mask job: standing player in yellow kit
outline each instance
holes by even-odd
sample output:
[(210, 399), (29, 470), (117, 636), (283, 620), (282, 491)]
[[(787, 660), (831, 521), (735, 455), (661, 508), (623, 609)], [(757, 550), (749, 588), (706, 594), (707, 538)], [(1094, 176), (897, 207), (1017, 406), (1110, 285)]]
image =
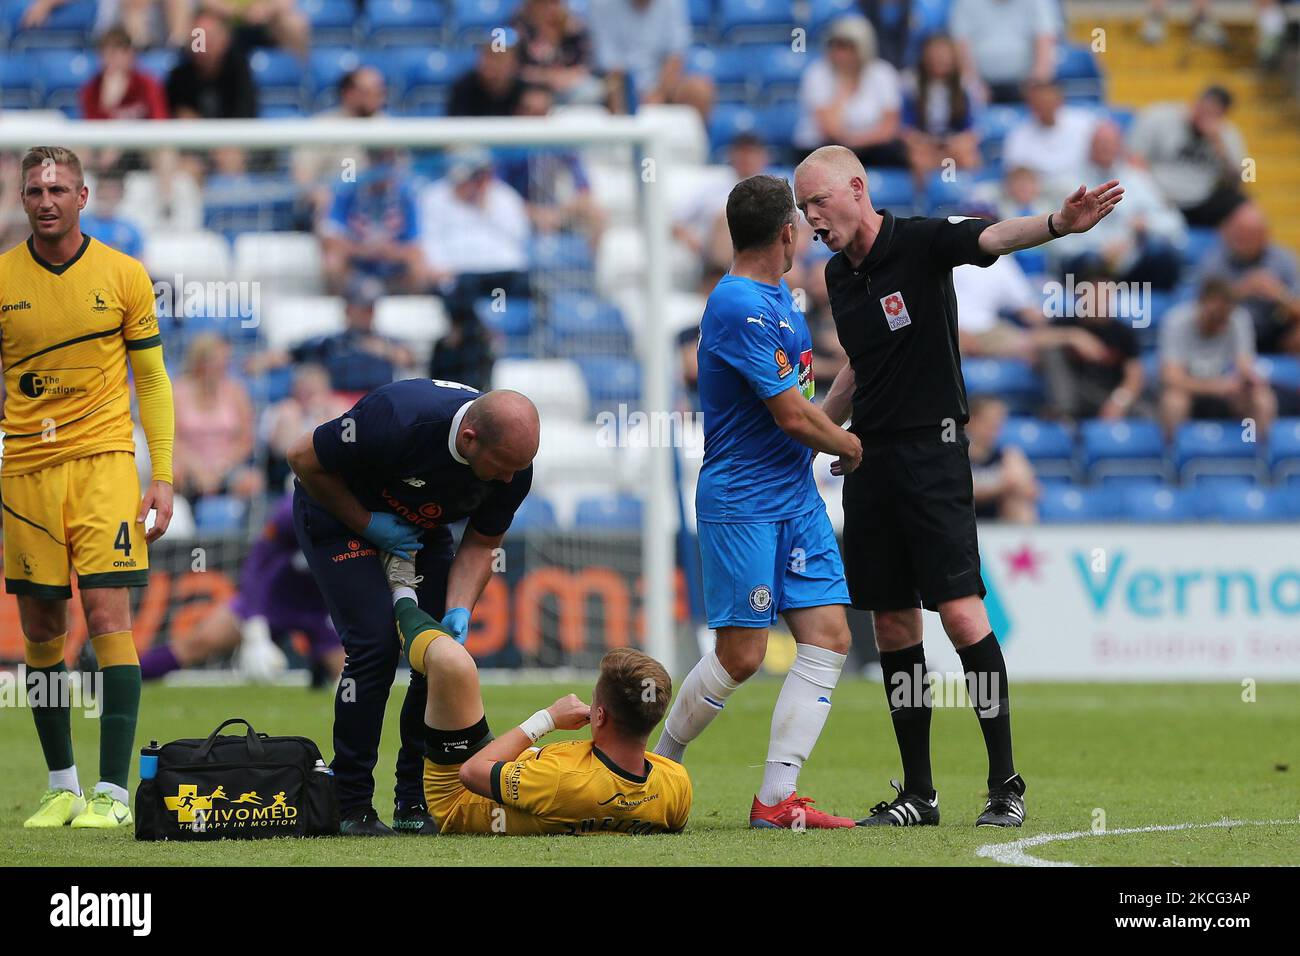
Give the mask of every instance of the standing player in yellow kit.
[[(127, 787), (140, 695), (140, 669), (131, 631), (129, 588), (147, 584), (147, 544), (164, 534), (172, 514), (173, 399), (163, 360), (152, 284), (142, 264), (81, 233), (79, 216), (89, 197), (78, 156), (64, 147), (35, 147), (22, 159), (22, 201), (33, 233), (26, 241), (0, 255), (0, 359), (4, 372), (3, 460), (0, 466), (6, 591), (16, 595), (24, 637), (31, 707), (49, 772), (49, 786), (25, 827), (114, 828), (132, 823)], [(76, 570), (88, 631), (101, 670), (100, 779), (89, 799), (82, 796), (73, 759), (64, 655), (71, 571)], [(135, 465), (128, 360), (152, 463), (152, 481), (142, 498)], [(146, 536), (145, 520), (150, 509), (156, 512), (155, 524)]]

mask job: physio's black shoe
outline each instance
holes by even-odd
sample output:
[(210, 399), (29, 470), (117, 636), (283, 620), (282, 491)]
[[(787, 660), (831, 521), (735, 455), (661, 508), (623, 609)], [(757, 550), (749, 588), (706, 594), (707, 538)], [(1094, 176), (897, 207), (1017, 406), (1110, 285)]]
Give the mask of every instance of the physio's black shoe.
[(857, 826), (910, 826), (939, 825), (940, 819), (937, 792), (928, 799), (919, 795), (905, 792), (897, 780), (891, 780), (891, 785), (899, 794), (891, 803), (881, 802), (871, 809), (869, 816), (857, 821)]
[(976, 821), (976, 827), (1021, 827), (1025, 818), (1025, 807), (1023, 798), (1026, 788), (1025, 782), (1019, 774), (1015, 774), (1001, 785), (990, 789), (985, 808)]
[(422, 802), (405, 803), (398, 801), (395, 806), (393, 818), (392, 830), (399, 834), (418, 836), (438, 836), (438, 827), (429, 813), (426, 805)]
[(380, 820), (375, 810), (371, 807), (342, 817), (340, 824), (340, 835), (347, 836), (391, 836), (395, 835), (394, 831)]

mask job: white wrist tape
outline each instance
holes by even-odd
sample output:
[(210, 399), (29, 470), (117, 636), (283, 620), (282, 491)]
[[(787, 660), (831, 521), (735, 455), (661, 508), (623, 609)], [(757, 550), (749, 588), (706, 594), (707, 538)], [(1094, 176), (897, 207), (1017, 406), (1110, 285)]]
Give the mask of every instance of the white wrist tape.
[(548, 710), (543, 709), (538, 711), (518, 726), (534, 743), (544, 735), (555, 730), (554, 721)]

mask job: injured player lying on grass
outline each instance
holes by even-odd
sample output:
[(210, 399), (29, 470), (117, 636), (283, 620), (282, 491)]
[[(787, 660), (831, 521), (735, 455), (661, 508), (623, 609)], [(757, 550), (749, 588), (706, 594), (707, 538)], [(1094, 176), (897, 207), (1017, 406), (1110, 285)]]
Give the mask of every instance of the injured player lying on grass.
[[(428, 809), (442, 834), (497, 834), (676, 833), (685, 827), (693, 799), (687, 770), (673, 760), (646, 752), (647, 737), (666, 712), (672, 692), (670, 676), (658, 661), (632, 648), (616, 648), (603, 656), (590, 707), (574, 695), (565, 696), (497, 739), (490, 732), (480, 691), (477, 667), (469, 652), (417, 604), (414, 588), (421, 582), (411, 562), (392, 554), (383, 555), (403, 649), (412, 669), (427, 676), (428, 688), (425, 728), (424, 792)], [(539, 745), (540, 738), (553, 730), (577, 730), (590, 723), (592, 738)]]

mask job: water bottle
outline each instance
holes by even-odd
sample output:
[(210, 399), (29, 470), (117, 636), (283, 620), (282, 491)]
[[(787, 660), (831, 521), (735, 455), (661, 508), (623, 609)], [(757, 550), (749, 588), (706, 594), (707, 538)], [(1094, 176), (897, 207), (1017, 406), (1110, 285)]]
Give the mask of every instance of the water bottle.
[(151, 740), (148, 746), (141, 749), (140, 756), (140, 763), (139, 776), (141, 780), (153, 779), (156, 775), (160, 746), (157, 740)]
[(314, 772), (323, 773), (334, 777), (334, 771), (321, 758), (317, 758), (313, 770)]

